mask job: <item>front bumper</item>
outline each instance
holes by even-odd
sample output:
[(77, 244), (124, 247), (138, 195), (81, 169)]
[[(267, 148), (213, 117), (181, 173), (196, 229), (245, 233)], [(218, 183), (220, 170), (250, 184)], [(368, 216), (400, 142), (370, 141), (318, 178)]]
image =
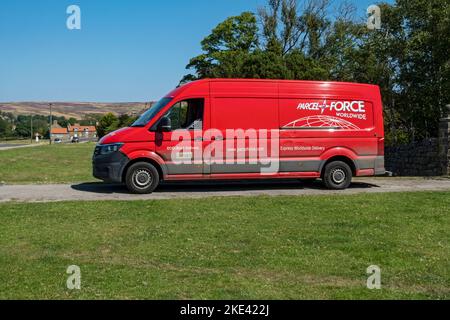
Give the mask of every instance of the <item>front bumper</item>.
[(122, 175), (127, 164), (128, 164), (129, 160), (124, 154), (119, 151), (105, 155), (94, 154), (93, 161), (93, 176), (98, 179), (111, 183), (122, 183)]

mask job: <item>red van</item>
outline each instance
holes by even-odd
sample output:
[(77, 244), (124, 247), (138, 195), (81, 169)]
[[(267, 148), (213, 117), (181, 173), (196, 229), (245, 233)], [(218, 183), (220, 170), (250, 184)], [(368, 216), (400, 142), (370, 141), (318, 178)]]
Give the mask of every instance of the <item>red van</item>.
[(328, 82), (226, 79), (207, 79), (189, 83), (174, 90), (146, 111), (131, 127), (119, 130), (102, 138), (96, 147), (93, 159), (93, 175), (106, 182), (125, 183), (130, 191), (141, 194), (153, 192), (161, 181), (272, 179), (288, 178), (299, 179), (314, 179), (321, 178), (328, 189), (344, 189), (350, 186), (353, 176), (372, 176), (385, 174), (384, 161), (384, 134), (382, 104), (379, 87), (374, 85)]

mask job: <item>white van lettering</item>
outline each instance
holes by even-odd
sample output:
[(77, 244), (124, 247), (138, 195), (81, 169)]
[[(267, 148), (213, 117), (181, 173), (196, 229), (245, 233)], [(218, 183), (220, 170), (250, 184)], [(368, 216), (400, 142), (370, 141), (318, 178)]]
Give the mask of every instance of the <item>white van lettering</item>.
[(177, 144), (173, 146), (168, 146), (166, 151), (170, 151), (172, 163), (176, 165), (204, 163), (208, 165), (218, 164), (261, 165), (261, 175), (272, 175), (278, 173), (279, 169), (279, 130), (274, 129), (270, 130), (266, 129), (227, 129), (225, 137), (220, 129), (209, 129), (204, 132), (201, 141), (211, 141), (204, 147), (201, 145), (191, 145), (198, 143), (190, 138), (190, 134), (188, 130), (177, 130), (172, 133), (172, 142)]
[(345, 112), (362, 113), (366, 113), (365, 105), (365, 101), (335, 101), (328, 104), (326, 99), (323, 103), (315, 102), (302, 102), (297, 105), (297, 110), (319, 111), (323, 114), (326, 109), (337, 112)]
[(300, 103), (297, 108), (298, 110), (302, 110), (317, 111), (319, 110), (319, 103)]
[(329, 109), (337, 112), (348, 112), (361, 113), (365, 113), (365, 105), (364, 101), (338, 101), (336, 102), (332, 102)]

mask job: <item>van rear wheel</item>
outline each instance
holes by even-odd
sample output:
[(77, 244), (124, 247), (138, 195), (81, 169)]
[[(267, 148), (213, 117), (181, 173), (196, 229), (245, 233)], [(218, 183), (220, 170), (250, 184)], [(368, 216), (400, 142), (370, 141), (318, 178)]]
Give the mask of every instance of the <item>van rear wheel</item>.
[(126, 175), (125, 180), (126, 185), (129, 191), (136, 194), (150, 194), (156, 189), (159, 184), (159, 174), (156, 168), (151, 164), (143, 162), (139, 162), (134, 164), (128, 168)]
[(352, 181), (352, 171), (348, 164), (344, 162), (340, 161), (335, 161), (326, 165), (323, 176), (322, 178), (326, 188), (334, 190), (340, 190), (347, 189), (350, 185)]

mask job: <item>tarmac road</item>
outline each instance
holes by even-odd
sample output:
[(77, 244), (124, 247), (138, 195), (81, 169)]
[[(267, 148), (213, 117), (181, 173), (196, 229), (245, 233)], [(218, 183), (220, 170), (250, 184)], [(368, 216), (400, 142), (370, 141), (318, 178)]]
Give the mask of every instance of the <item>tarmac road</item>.
[(41, 146), (44, 144), (40, 143), (42, 144), (1, 144), (0, 142), (0, 151), (15, 149), (21, 148), (25, 148)]
[(5, 148), (11, 148), (25, 146), (22, 144), (4, 144), (0, 143), (0, 149)]
[(356, 178), (349, 189), (342, 191), (332, 191), (324, 189), (319, 181), (312, 183), (304, 183), (298, 180), (284, 181), (218, 182), (178, 183), (163, 184), (152, 195), (134, 195), (129, 193), (125, 187), (118, 185), (109, 185), (101, 183), (87, 183), (60, 185), (0, 185), (0, 202), (16, 201), (21, 202), (44, 202), (67, 201), (77, 201), (84, 200), (88, 201), (109, 200), (146, 200), (221, 197), (242, 196), (268, 196), (291, 195), (296, 196), (346, 194), (425, 191), (450, 191), (450, 178)]

